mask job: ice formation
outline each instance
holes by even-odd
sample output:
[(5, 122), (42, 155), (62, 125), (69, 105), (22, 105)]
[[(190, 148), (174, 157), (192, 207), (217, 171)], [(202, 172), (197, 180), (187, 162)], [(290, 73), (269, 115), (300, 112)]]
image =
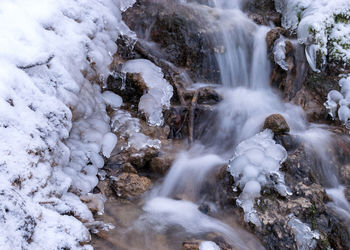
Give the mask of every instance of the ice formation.
[(242, 191), (237, 201), (238, 205), (243, 208), (245, 215), (245, 220), (253, 223), (258, 226), (261, 224), (254, 208), (255, 199), (258, 198), (263, 187), (273, 187), (280, 195), (285, 196), (291, 194), (284, 182), (284, 175), (279, 171), (280, 165), (287, 157), (287, 152), (281, 145), (274, 143), (272, 130), (265, 130), (256, 135), (240, 143), (235, 150), (235, 155), (229, 164), (228, 168), (235, 181), (234, 191), (239, 187)]
[(310, 227), (306, 224), (302, 222), (292, 214), (289, 217), (288, 225), (292, 230), (294, 234), (296, 243), (299, 250), (304, 250), (313, 249), (316, 247), (317, 241), (320, 237), (319, 233), (312, 231)]
[(2, 34), (7, 34), (0, 37), (0, 178), (0, 228), (2, 232), (0, 239), (0, 249), (91, 249), (83, 244), (91, 239), (88, 230), (78, 218), (87, 223), (93, 223), (92, 214), (85, 204), (79, 199), (78, 194), (84, 195), (97, 184), (96, 171), (105, 163), (100, 153), (103, 142), (105, 156), (109, 153), (112, 144), (111, 136), (104, 136), (110, 132), (109, 119), (105, 110), (105, 102), (98, 85), (92, 85), (93, 79), (102, 79), (108, 72), (108, 67), (117, 48), (114, 42), (120, 33), (131, 33), (121, 20), (119, 7), (124, 9), (134, 1), (105, 0), (87, 1), (49, 0), (45, 1), (33, 0), (1, 0), (0, 5), (0, 29)]
[(122, 104), (123, 102), (121, 97), (110, 91), (104, 91), (102, 95), (103, 95), (103, 98), (106, 104), (110, 106), (111, 108), (115, 109), (119, 108)]
[(127, 139), (128, 143), (127, 148), (131, 147), (137, 150), (143, 149), (147, 147), (151, 147), (159, 149), (161, 144), (160, 140), (156, 139), (152, 139), (141, 132), (141, 128), (139, 119), (132, 117), (130, 113), (124, 110), (117, 110), (113, 115), (111, 120), (113, 131), (118, 133), (121, 138)]
[(147, 86), (147, 92), (141, 98), (138, 106), (139, 110), (145, 114), (149, 125), (154, 126), (159, 126), (163, 125), (163, 115), (162, 113), (164, 108), (166, 109), (170, 107), (170, 100), (173, 94), (173, 87), (165, 80), (161, 69), (148, 60), (142, 59), (134, 59), (126, 62), (123, 66), (122, 71), (132, 73), (141, 73), (142, 76)]
[(215, 242), (209, 241), (203, 241), (200, 243), (199, 250), (220, 250), (220, 248)]
[(317, 67), (319, 63), (323, 64), (328, 56), (330, 60), (349, 65), (350, 63), (350, 1), (346, 0), (320, 0), (316, 1), (312, 0), (275, 0), (276, 9), (282, 14), (282, 26), (297, 32), (298, 38), (300, 42), (306, 44), (306, 55), (309, 62), (314, 71), (318, 71)]
[(286, 47), (285, 40), (285, 39), (282, 35), (280, 38), (275, 41), (273, 50), (274, 60), (283, 70), (288, 71), (288, 67), (289, 67), (288, 63), (285, 61), (286, 57), (285, 53), (286, 53), (285, 45)]
[(332, 118), (334, 119), (338, 116), (339, 120), (348, 128), (350, 129), (350, 124), (349, 120), (350, 116), (350, 108), (349, 110), (350, 104), (350, 76), (347, 76), (339, 80), (339, 85), (341, 88), (341, 92), (340, 92), (336, 90), (331, 90), (328, 94), (327, 100), (324, 104)]

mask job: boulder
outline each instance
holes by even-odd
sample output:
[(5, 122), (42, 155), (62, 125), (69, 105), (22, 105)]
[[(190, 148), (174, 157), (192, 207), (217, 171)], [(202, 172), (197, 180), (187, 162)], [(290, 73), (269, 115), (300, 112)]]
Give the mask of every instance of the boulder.
[(125, 198), (129, 199), (136, 198), (140, 196), (145, 192), (150, 189), (151, 185), (152, 184), (150, 179), (146, 177), (140, 176), (136, 174), (132, 173), (122, 173), (122, 174), (114, 178), (112, 179), (114, 179), (111, 184), (111, 187), (117, 196), (121, 198)]
[(160, 156), (152, 158), (152, 159), (150, 162), (150, 167), (152, 171), (152, 172), (163, 175), (169, 170), (174, 159), (174, 157), (173, 155), (165, 154)]
[(288, 133), (290, 130), (290, 129), (284, 117), (280, 114), (272, 114), (266, 118), (264, 124), (263, 129), (269, 129), (273, 131), (275, 135), (279, 135)]

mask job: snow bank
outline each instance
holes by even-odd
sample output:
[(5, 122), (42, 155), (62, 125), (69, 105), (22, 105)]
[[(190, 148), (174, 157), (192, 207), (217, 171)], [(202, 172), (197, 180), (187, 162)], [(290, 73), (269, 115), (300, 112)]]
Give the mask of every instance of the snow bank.
[(140, 101), (138, 106), (139, 110), (145, 114), (149, 125), (154, 126), (160, 126), (164, 124), (163, 117), (163, 108), (168, 109), (170, 106), (170, 100), (173, 94), (173, 87), (165, 80), (161, 69), (154, 64), (148, 60), (142, 59), (134, 59), (126, 62), (123, 66), (122, 71), (132, 73), (141, 73), (142, 77), (146, 84), (148, 89), (146, 93), (140, 98)]
[[(37, 0), (1, 0), (0, 5), (0, 49), (0, 227), (2, 232), (0, 239), (0, 249), (55, 249), (68, 248), (72, 249), (91, 248), (80, 244), (90, 240), (89, 232), (77, 218), (85, 222), (93, 222), (93, 216), (77, 195), (89, 192), (97, 183), (96, 175), (98, 168), (103, 167), (104, 161), (100, 153), (102, 144), (104, 154), (108, 156), (113, 139), (109, 136), (104, 136), (110, 132), (109, 119), (105, 110), (105, 102), (97, 85), (92, 85), (93, 80), (102, 80), (108, 74), (108, 67), (117, 48), (114, 42), (120, 33), (130, 32), (121, 20), (119, 8), (126, 9), (133, 1), (105, 0), (84, 1), (54, 0), (41, 1)], [(114, 98), (111, 104), (117, 103)]]
[(339, 84), (341, 88), (341, 92), (337, 91), (338, 90), (333, 90), (328, 93), (328, 97), (327, 100), (324, 104), (324, 105), (333, 119), (334, 119), (338, 116), (339, 120), (349, 129), (350, 129), (350, 120), (349, 122), (350, 114), (350, 76), (348, 76), (341, 79), (340, 78)]
[(330, 60), (341, 63), (345, 65), (350, 65), (350, 1), (346, 0), (316, 0), (275, 0), (276, 9), (282, 14), (282, 27), (296, 32), (300, 43), (306, 44), (306, 51), (307, 58), (314, 71), (318, 71), (316, 67), (326, 63), (327, 55)]
[(235, 155), (229, 164), (228, 168), (235, 181), (234, 191), (239, 187), (242, 191), (236, 203), (245, 211), (245, 220), (253, 223), (258, 226), (261, 224), (254, 208), (255, 199), (259, 197), (262, 187), (273, 187), (280, 195), (285, 196), (290, 194), (290, 193), (284, 183), (284, 175), (279, 171), (280, 165), (287, 157), (287, 151), (280, 145), (275, 143), (273, 139), (273, 132), (269, 130), (266, 130), (240, 143), (235, 150)]

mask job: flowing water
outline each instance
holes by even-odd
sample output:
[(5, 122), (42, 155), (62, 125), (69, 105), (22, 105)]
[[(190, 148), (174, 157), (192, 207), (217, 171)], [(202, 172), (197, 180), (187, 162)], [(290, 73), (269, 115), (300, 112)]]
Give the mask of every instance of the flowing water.
[[(126, 231), (131, 230), (142, 239), (133, 249), (177, 249), (181, 246), (181, 242), (189, 236), (198, 238), (212, 232), (219, 233), (228, 242), (238, 249), (256, 249), (263, 248), (255, 238), (240, 227), (237, 222), (227, 219), (222, 220), (215, 204), (209, 204), (210, 208), (217, 215), (216, 219), (201, 212), (198, 208), (204, 199), (201, 189), (212, 175), (218, 171), (234, 154), (236, 146), (241, 142), (255, 135), (261, 131), (265, 118), (271, 114), (279, 113), (284, 116), (291, 129), (290, 134), (299, 136), (310, 149), (317, 159), (317, 177), (326, 188), (333, 201), (329, 205), (350, 224), (350, 207), (344, 196), (343, 190), (333, 169), (327, 149), (332, 142), (332, 134), (326, 130), (314, 124), (309, 124), (306, 120), (305, 115), (300, 107), (282, 101), (278, 94), (269, 86), (270, 66), (267, 54), (265, 39), (269, 27), (256, 25), (241, 11), (242, 1), (228, 0), (211, 0), (208, 5), (219, 18), (223, 36), (213, 37), (213, 42), (225, 45), (224, 52), (218, 53), (216, 59), (220, 68), (222, 87), (216, 90), (223, 95), (223, 101), (217, 105), (215, 118), (209, 121), (211, 129), (203, 137), (202, 144), (194, 144), (191, 149), (180, 154), (161, 184), (156, 187), (144, 198), (144, 202), (132, 208), (127, 206), (126, 210), (135, 212), (132, 216), (133, 223), (125, 225)], [(154, 245), (157, 240), (148, 240), (158, 233), (179, 242), (160, 246)], [(190, 6), (207, 9), (208, 7), (191, 3)]]

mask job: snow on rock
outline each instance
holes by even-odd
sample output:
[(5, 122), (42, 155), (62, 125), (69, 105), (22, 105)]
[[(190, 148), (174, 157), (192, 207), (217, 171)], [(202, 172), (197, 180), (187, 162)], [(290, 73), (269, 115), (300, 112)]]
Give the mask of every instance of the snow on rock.
[(138, 106), (139, 110), (143, 112), (146, 116), (149, 125), (154, 126), (160, 126), (164, 124), (163, 117), (163, 108), (168, 109), (170, 106), (170, 100), (173, 95), (173, 87), (165, 80), (161, 69), (154, 64), (148, 60), (142, 59), (134, 59), (126, 62), (123, 66), (122, 71), (132, 73), (141, 73), (142, 76), (146, 84), (148, 89), (147, 93), (142, 96)]
[(350, 65), (350, 1), (346, 0), (316, 0), (275, 0), (276, 9), (282, 14), (282, 26), (287, 29), (297, 32), (299, 42), (303, 43), (307, 46), (305, 50), (308, 62), (314, 71), (318, 71), (317, 66), (324, 64), (328, 56), (331, 61), (339, 62), (345, 65)]
[(270, 186), (274, 188), (280, 195), (285, 196), (291, 194), (284, 182), (284, 176), (279, 170), (281, 163), (284, 162), (287, 157), (287, 152), (281, 145), (274, 143), (272, 131), (267, 129), (248, 139), (240, 143), (236, 148), (234, 157), (230, 162), (228, 168), (235, 181), (234, 191), (239, 187), (242, 191), (237, 201), (238, 205), (243, 208), (245, 215), (245, 220), (253, 223), (258, 226), (261, 224), (254, 208), (255, 199), (259, 197), (262, 187)]
[(350, 76), (345, 76), (339, 81), (339, 85), (341, 88), (341, 92), (340, 92), (336, 90), (332, 90), (328, 93), (327, 100), (324, 104), (324, 105), (328, 111), (331, 117), (334, 119), (338, 116), (339, 120), (349, 129), (350, 129), (350, 120), (349, 122), (350, 114)]
[[(1, 224), (0, 249), (91, 249), (82, 243), (89, 242), (90, 236), (88, 231), (81, 221), (93, 223), (91, 211), (77, 196), (87, 194), (97, 183), (96, 171), (103, 166), (104, 160), (100, 154), (105, 135), (110, 132), (109, 119), (106, 113), (105, 101), (97, 84), (92, 84), (93, 80), (103, 80), (108, 73), (108, 67), (117, 48), (114, 42), (120, 33), (133, 35), (122, 21), (119, 8), (124, 9), (132, 4), (133, 0), (101, 0), (87, 1), (49, 0), (45, 1), (33, 0), (1, 0), (0, 5), (0, 32), (4, 35), (0, 37), (0, 215)], [(107, 135), (103, 152), (108, 156), (113, 140)], [(116, 106), (116, 98), (107, 98), (108, 104)]]

